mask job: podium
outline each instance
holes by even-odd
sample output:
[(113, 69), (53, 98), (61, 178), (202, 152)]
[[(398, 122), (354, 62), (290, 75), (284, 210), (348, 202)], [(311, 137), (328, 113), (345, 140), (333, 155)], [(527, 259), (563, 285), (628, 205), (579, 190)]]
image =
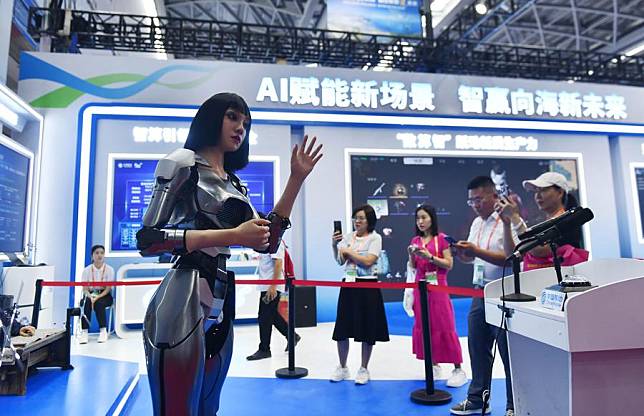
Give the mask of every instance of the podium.
[[(629, 259), (605, 259), (590, 261), (569, 267), (562, 267), (562, 275), (580, 275), (586, 277), (595, 287), (568, 297), (563, 311), (547, 309), (539, 302), (542, 289), (557, 283), (554, 267), (520, 273), (521, 292), (536, 296), (536, 302), (505, 302), (510, 316), (506, 320), (515, 410), (517, 415), (556, 416), (643, 414), (641, 396), (644, 391), (644, 261)], [(487, 322), (496, 326), (502, 323), (502, 288), (500, 279), (485, 286), (485, 309)], [(506, 293), (514, 292), (513, 277), (503, 278)]]

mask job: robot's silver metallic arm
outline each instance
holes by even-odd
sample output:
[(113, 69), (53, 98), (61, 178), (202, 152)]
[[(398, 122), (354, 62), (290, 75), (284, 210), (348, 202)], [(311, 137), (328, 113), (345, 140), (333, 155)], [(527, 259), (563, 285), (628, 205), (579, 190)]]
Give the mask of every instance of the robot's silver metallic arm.
[(165, 253), (181, 254), (186, 252), (185, 237), (185, 229), (164, 228), (171, 217), (181, 191), (191, 175), (191, 168), (195, 163), (195, 155), (193, 151), (186, 149), (178, 149), (160, 160), (155, 171), (156, 182), (150, 204), (143, 218), (143, 228), (137, 232), (137, 247), (143, 256), (155, 256)]

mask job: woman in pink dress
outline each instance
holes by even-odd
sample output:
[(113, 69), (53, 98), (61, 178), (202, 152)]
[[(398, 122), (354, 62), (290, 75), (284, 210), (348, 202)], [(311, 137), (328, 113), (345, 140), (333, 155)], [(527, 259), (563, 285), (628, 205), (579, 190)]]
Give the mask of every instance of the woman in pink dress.
[[(454, 264), (449, 244), (445, 238), (445, 234), (439, 233), (436, 212), (433, 206), (427, 205), (421, 205), (416, 210), (416, 236), (412, 239), (408, 249), (410, 265), (415, 269), (415, 281), (425, 278), (429, 284), (447, 286), (447, 274)], [(455, 328), (455, 320), (453, 306), (448, 293), (428, 292), (428, 302), (430, 319), (432, 360), (434, 367), (434, 378), (440, 378), (440, 367), (437, 363), (452, 363), (455, 367), (447, 381), (447, 387), (459, 387), (467, 383), (467, 376), (461, 367), (462, 359), (462, 351)], [(419, 292), (417, 289), (406, 289), (405, 298), (406, 310), (411, 306), (413, 297), (413, 309), (414, 323), (412, 335), (413, 351), (417, 358), (423, 360), (424, 356), (421, 312)]]

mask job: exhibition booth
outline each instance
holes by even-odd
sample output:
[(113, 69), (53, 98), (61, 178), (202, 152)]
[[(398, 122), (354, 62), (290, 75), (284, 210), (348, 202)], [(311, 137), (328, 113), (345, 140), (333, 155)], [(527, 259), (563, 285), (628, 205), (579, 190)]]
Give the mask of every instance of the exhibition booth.
[[(499, 189), (516, 193), (522, 202), (522, 213), (530, 224), (542, 220), (530, 194), (524, 191), (520, 183), (548, 170), (564, 174), (581, 204), (592, 208), (596, 219), (583, 227), (584, 244), (594, 259), (644, 256), (640, 195), (644, 192), (644, 108), (640, 105), (641, 89), (635, 87), (433, 74), (385, 72), (259, 64), (198, 61), (166, 61), (131, 57), (67, 55), (36, 53), (22, 55), (19, 94), (44, 117), (41, 159), (43, 175), (29, 206), (40, 213), (33, 220), (33, 262), (55, 266), (54, 280), (78, 281), (82, 270), (90, 261), (90, 246), (105, 244), (107, 261), (122, 280), (161, 277), (169, 264), (138, 256), (134, 238), (151, 195), (154, 169), (159, 158), (184, 144), (191, 120), (200, 104), (215, 92), (233, 91), (248, 100), (253, 121), (250, 137), (251, 164), (238, 174), (249, 189), (251, 199), (259, 211), (270, 211), (288, 179), (290, 150), (306, 133), (323, 141), (325, 157), (307, 181), (292, 216), (293, 227), (285, 237), (295, 264), (296, 275), (303, 279), (340, 280), (341, 272), (331, 256), (330, 241), (334, 220), (341, 220), (344, 231), (349, 229), (352, 209), (367, 202), (376, 209), (389, 268), (379, 279), (398, 283), (405, 280), (406, 247), (414, 231), (413, 213), (417, 205), (426, 201), (437, 208), (442, 231), (457, 239), (465, 239), (474, 214), (466, 203), (466, 185), (473, 176), (490, 174)], [(136, 328), (154, 287), (118, 288), (115, 314), (118, 325)], [(236, 247), (231, 265), (241, 279), (255, 275), (256, 253)], [(238, 318), (256, 317), (257, 295), (250, 286), (238, 289)], [(65, 308), (78, 302), (78, 294), (57, 288), (53, 301), (54, 323), (64, 323)], [(335, 314), (336, 290), (318, 289), (318, 319), (331, 321)], [(459, 264), (449, 275), (452, 286), (469, 286), (472, 266)], [(399, 301), (399, 292), (385, 297)]]

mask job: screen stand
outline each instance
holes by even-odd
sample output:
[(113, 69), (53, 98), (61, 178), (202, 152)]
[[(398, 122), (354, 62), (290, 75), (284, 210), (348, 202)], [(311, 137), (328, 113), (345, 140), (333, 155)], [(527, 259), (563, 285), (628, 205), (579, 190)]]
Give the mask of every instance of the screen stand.
[(14, 266), (18, 266), (18, 267), (22, 266), (26, 266), (28, 264), (25, 264), (23, 260), (22, 260), (14, 253), (5, 253), (7, 256), (13, 267)]

